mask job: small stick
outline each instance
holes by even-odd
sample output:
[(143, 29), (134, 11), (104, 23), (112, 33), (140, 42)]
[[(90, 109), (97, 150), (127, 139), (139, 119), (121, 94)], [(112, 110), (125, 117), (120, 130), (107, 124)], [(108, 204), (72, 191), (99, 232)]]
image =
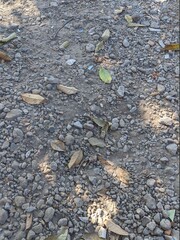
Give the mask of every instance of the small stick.
[(62, 27), (58, 29), (53, 38), (54, 39), (55, 39), (60, 31), (70, 22), (75, 18), (73, 17), (70, 19), (65, 23), (64, 23)]

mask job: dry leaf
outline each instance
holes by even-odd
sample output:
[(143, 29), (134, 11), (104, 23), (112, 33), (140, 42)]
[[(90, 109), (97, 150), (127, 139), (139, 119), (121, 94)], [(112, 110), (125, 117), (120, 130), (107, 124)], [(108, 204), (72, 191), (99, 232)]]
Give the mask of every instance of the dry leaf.
[(1, 51), (0, 52), (0, 59), (3, 59), (5, 61), (11, 61), (11, 58), (5, 53)]
[(119, 15), (117, 14), (121, 14), (124, 10), (124, 7), (120, 7), (119, 9), (115, 9), (114, 14)]
[(180, 50), (180, 44), (178, 43), (173, 43), (175, 44), (164, 45), (166, 46), (162, 49), (166, 51), (167, 50), (174, 50), (175, 51)]
[(116, 224), (111, 220), (107, 220), (106, 219), (105, 224), (108, 230), (122, 236), (128, 236), (129, 235), (128, 232), (127, 232), (120, 227), (120, 226)]
[(97, 233), (85, 233), (82, 237), (82, 239), (87, 240), (101, 240), (103, 239), (99, 237)]
[(125, 19), (128, 23), (132, 23), (133, 21), (133, 20), (132, 16), (128, 15), (125, 15)]
[(129, 175), (128, 171), (127, 171), (124, 169), (117, 166), (115, 166), (115, 164), (108, 160), (106, 160), (100, 155), (98, 155), (98, 159), (100, 162), (104, 167), (104, 169), (109, 173), (107, 174), (114, 175), (115, 173), (117, 180), (118, 180), (126, 184), (128, 184), (130, 179), (130, 175)]
[(57, 89), (68, 95), (76, 94), (78, 91), (79, 90), (73, 87), (68, 87), (60, 84), (60, 85), (57, 86)]
[(61, 152), (65, 151), (65, 145), (62, 141), (58, 140), (54, 140), (52, 141), (51, 142), (51, 146), (53, 150)]
[(80, 150), (75, 151), (72, 156), (71, 155), (70, 162), (68, 164), (69, 169), (71, 169), (71, 168), (76, 166), (82, 161), (83, 157), (83, 152), (80, 148)]
[(104, 47), (104, 41), (99, 41), (101, 42), (98, 42), (95, 49), (95, 53), (96, 53), (103, 49)]
[(108, 29), (106, 29), (102, 35), (101, 37), (103, 41), (107, 41), (109, 39), (110, 35), (110, 30)]
[(130, 22), (129, 24), (128, 22), (128, 27), (145, 27), (147, 26), (142, 24)]
[(24, 93), (22, 94), (21, 95), (22, 99), (27, 103), (34, 105), (37, 105), (42, 103), (45, 102), (45, 98), (41, 96), (38, 94)]
[(110, 124), (109, 122), (106, 122), (104, 126), (102, 127), (100, 136), (102, 137), (100, 138), (104, 138), (109, 128)]
[(93, 146), (102, 147), (100, 148), (106, 147), (106, 145), (103, 140), (93, 137), (92, 137), (88, 139), (89, 143)]
[(89, 117), (91, 118), (91, 120), (99, 126), (102, 127), (104, 127), (107, 122), (102, 119), (97, 117), (93, 115)]
[(26, 230), (30, 229), (30, 228), (32, 224), (32, 214), (27, 214), (26, 219)]
[(69, 45), (69, 41), (67, 41), (63, 42), (60, 46), (60, 49), (64, 49), (68, 47)]

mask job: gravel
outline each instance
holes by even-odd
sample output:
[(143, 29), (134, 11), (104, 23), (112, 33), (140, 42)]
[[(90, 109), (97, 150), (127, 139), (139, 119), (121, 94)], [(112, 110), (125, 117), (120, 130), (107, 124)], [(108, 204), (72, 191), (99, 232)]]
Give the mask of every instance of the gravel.
[[(123, 240), (160, 240), (177, 238), (179, 217), (179, 114), (178, 103), (179, 89), (178, 82), (179, 68), (178, 63), (179, 57), (177, 51), (163, 51), (162, 49), (166, 44), (178, 42), (178, 10), (177, 3), (168, 1), (131, 1), (125, 0), (120, 3), (116, 1), (26, 1), (18, 0), (18, 15), (14, 1), (2, 1), (0, 13), (1, 29), (0, 35), (7, 36), (15, 31), (17, 38), (2, 46), (2, 51), (11, 56), (11, 61), (0, 61), (0, 206), (0, 240), (23, 240), (27, 239), (42, 240), (53, 234), (58, 234), (62, 227), (68, 227), (69, 240), (79, 240), (85, 232), (96, 232), (103, 237), (109, 234), (104, 222), (108, 217), (130, 234)], [(38, 94), (46, 99), (42, 104), (30, 104), (22, 99), (21, 93)], [(99, 67), (107, 69), (113, 79), (108, 85), (99, 79)], [(57, 90), (58, 84), (79, 90), (74, 94), (67, 94)], [(125, 15), (131, 15), (134, 23), (146, 25), (144, 27), (128, 27)], [(175, 210), (173, 224), (169, 218), (169, 210)], [(110, 38), (101, 38), (105, 30), (110, 31)], [(74, 156), (72, 160), (73, 153), (82, 149), (83, 156)], [(102, 49), (95, 52), (97, 44), (103, 40)], [(56, 150), (50, 145), (54, 139), (58, 145)], [(119, 15), (114, 12), (121, 7), (125, 8)], [(73, 168), (69, 168), (70, 159), (76, 163)], [(128, 183), (127, 174), (131, 177)], [(12, 25), (12, 13), (14, 17)]]

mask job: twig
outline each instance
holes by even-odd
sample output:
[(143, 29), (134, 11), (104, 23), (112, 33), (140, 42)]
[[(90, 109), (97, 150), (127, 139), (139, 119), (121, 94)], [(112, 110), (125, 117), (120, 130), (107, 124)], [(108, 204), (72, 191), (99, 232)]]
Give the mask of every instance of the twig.
[(64, 23), (62, 27), (59, 28), (52, 39), (52, 40), (56, 38), (59, 32), (70, 22), (75, 18), (73, 16), (72, 18), (68, 20), (68, 21)]

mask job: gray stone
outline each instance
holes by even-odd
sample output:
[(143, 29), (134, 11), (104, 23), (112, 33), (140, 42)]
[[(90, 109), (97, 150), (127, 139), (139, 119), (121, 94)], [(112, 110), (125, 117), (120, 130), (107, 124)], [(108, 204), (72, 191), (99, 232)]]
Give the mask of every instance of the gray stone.
[(161, 215), (162, 214), (158, 213), (154, 216), (154, 220), (156, 223), (160, 223), (161, 219)]
[(49, 223), (52, 218), (53, 218), (55, 211), (56, 210), (52, 207), (50, 207), (46, 209), (44, 216), (44, 221), (48, 223), (48, 221)]
[(72, 145), (73, 144), (75, 139), (71, 134), (67, 134), (65, 138), (65, 141), (66, 145)]
[(117, 130), (119, 125), (119, 121), (118, 118), (114, 118), (112, 119), (111, 130)]
[(66, 62), (66, 64), (71, 66), (72, 65), (77, 61), (74, 59), (68, 59)]
[(7, 221), (8, 217), (8, 212), (2, 208), (0, 208), (0, 225), (2, 225)]
[(146, 184), (148, 185), (146, 186), (153, 187), (156, 181), (154, 180), (156, 179), (148, 179)]
[(130, 44), (127, 38), (126, 37), (123, 41), (123, 46), (127, 48), (127, 46), (128, 48)]
[(158, 84), (157, 87), (157, 91), (161, 93), (165, 91), (165, 86), (164, 86), (160, 84)]
[(8, 120), (12, 120), (18, 117), (22, 116), (22, 111), (19, 109), (12, 109), (11, 111), (7, 113), (5, 118)]
[(27, 235), (27, 238), (25, 239), (29, 240), (33, 240), (34, 239), (36, 234), (35, 233), (34, 231), (30, 230)]
[(3, 150), (8, 148), (10, 144), (8, 140), (4, 141), (4, 142), (1, 147), (2, 151)]
[(156, 223), (153, 221), (149, 222), (146, 226), (150, 231), (154, 231), (154, 230), (156, 227)]
[(38, 224), (32, 227), (32, 229), (35, 233), (39, 234), (42, 233), (43, 228), (41, 223)]
[(172, 155), (176, 155), (178, 147), (177, 148), (177, 144), (173, 143), (172, 143), (168, 145), (167, 144), (166, 148), (168, 152)]
[(73, 126), (77, 128), (82, 129), (83, 127), (83, 126), (80, 121), (77, 121), (73, 123)]
[(67, 218), (63, 218), (58, 221), (58, 226), (67, 226), (68, 224), (68, 219)]
[(161, 125), (162, 124), (167, 126), (171, 126), (172, 124), (173, 123), (171, 118), (166, 116), (159, 119), (161, 120), (159, 121)]
[(2, 112), (5, 106), (3, 105), (5, 104), (0, 103), (0, 112)]
[(57, 163), (54, 161), (52, 163), (51, 161), (51, 165), (50, 163), (51, 169), (52, 171), (56, 171), (58, 167)]
[(118, 88), (117, 93), (119, 97), (124, 97), (125, 91), (125, 90), (124, 86), (120, 85)]
[(179, 174), (178, 174), (174, 183), (174, 187), (175, 191), (177, 194), (178, 195), (179, 195), (180, 189), (179, 182), (180, 178), (179, 180)]
[(75, 198), (74, 201), (77, 207), (82, 207), (83, 206), (83, 202), (81, 198)]
[(153, 233), (155, 234), (153, 235), (159, 236), (163, 235), (163, 230), (158, 227), (156, 227)]
[(160, 225), (163, 230), (170, 230), (171, 228), (171, 222), (167, 219), (163, 219), (160, 221)]
[(89, 42), (86, 46), (86, 52), (94, 52), (95, 50), (95, 45), (90, 43)]
[(25, 202), (25, 197), (21, 196), (16, 196), (14, 200), (15, 204), (17, 207), (21, 207)]
[(142, 226), (146, 226), (150, 221), (151, 223), (151, 219), (149, 217), (145, 216), (144, 216), (141, 221)]
[(121, 128), (125, 127), (125, 123), (123, 119), (120, 119), (119, 124)]
[(13, 133), (14, 141), (15, 143), (20, 142), (23, 140), (24, 135), (21, 129), (17, 128), (14, 128)]
[(146, 202), (146, 206), (151, 210), (156, 209), (156, 201), (150, 194), (146, 194), (144, 198)]

